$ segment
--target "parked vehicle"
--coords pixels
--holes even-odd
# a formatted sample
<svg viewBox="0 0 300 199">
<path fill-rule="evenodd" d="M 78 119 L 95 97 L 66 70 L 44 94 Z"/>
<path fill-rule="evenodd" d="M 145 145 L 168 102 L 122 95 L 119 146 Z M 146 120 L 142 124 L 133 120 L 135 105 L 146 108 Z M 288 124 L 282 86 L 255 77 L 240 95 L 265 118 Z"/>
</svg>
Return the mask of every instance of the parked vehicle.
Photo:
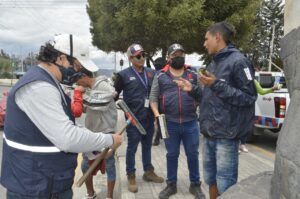
<svg viewBox="0 0 300 199">
<path fill-rule="evenodd" d="M 282 72 L 256 72 L 255 75 L 256 80 L 259 82 L 262 88 L 273 88 L 274 84 L 278 83 L 282 85 L 281 89 L 269 94 L 263 95 L 258 95 L 258 97 L 255 106 L 255 121 L 253 133 L 249 136 L 253 138 L 253 135 L 263 132 L 266 129 L 268 129 L 275 133 L 279 132 L 281 128 L 284 121 L 289 104 L 290 98 L 287 88 L 284 73 Z"/>
<path fill-rule="evenodd" d="M 3 92 L 3 96 L 1 100 L 0 101 L 0 127 L 3 127 L 4 125 L 5 116 L 6 112 L 6 106 L 7 102 L 8 92 Z"/>
</svg>

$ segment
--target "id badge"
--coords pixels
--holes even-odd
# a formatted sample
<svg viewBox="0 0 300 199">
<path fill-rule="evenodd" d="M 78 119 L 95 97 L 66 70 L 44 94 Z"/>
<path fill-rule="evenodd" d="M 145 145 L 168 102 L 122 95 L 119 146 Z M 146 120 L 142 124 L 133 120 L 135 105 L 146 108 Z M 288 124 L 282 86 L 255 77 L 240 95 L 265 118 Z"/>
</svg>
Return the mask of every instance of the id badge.
<svg viewBox="0 0 300 199">
<path fill-rule="evenodd" d="M 146 98 L 144 103 L 144 107 L 147 108 L 149 108 L 149 105 L 150 103 L 148 98 Z"/>
</svg>

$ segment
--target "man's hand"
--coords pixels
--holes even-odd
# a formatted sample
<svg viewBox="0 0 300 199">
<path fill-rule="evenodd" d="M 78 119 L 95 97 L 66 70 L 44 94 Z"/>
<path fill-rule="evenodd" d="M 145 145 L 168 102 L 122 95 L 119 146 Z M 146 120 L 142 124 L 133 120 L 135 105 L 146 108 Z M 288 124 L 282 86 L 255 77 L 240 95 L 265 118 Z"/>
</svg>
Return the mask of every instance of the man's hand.
<svg viewBox="0 0 300 199">
<path fill-rule="evenodd" d="M 86 92 L 85 91 L 85 88 L 82 86 L 76 86 L 74 90 L 78 90 L 82 93 Z"/>
<path fill-rule="evenodd" d="M 273 91 L 280 90 L 282 88 L 282 84 L 277 84 L 273 86 L 272 89 Z"/>
<path fill-rule="evenodd" d="M 121 145 L 122 141 L 122 135 L 114 134 L 112 134 L 112 136 L 114 143 L 110 148 L 115 150 L 116 149 Z"/>
<path fill-rule="evenodd" d="M 186 91 L 188 92 L 192 90 L 192 84 L 187 80 L 183 78 L 179 78 L 178 80 L 173 80 L 178 86 L 181 90 Z"/>
<path fill-rule="evenodd" d="M 200 78 L 199 78 L 201 83 L 205 86 L 211 87 L 215 82 L 216 80 L 215 74 L 214 76 L 212 73 L 206 72 L 206 75 L 201 75 L 200 73 Z"/>
<path fill-rule="evenodd" d="M 115 90 L 112 94 L 112 97 L 115 99 L 118 95 L 118 94 Z"/>
</svg>

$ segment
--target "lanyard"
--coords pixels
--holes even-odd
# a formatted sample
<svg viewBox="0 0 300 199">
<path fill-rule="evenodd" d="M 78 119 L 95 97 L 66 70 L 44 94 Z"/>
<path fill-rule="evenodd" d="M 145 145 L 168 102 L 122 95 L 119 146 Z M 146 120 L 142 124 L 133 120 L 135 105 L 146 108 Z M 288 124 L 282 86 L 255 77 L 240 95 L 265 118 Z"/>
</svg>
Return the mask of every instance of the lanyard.
<svg viewBox="0 0 300 199">
<path fill-rule="evenodd" d="M 131 67 L 135 73 L 139 78 L 142 83 L 148 92 L 148 79 L 147 78 L 145 68 L 144 70 L 144 74 L 145 82 L 143 79 L 133 66 Z"/>
</svg>

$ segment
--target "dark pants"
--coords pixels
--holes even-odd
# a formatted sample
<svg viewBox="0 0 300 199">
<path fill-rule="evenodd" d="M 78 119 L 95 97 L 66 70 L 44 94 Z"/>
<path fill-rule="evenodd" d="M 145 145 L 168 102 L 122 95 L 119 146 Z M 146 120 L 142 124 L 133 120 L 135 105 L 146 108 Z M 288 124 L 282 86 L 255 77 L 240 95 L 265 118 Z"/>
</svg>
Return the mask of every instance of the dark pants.
<svg viewBox="0 0 300 199">
<path fill-rule="evenodd" d="M 247 134 L 240 138 L 240 144 L 246 144 L 247 139 L 248 135 L 252 132 L 248 132 Z"/>
<path fill-rule="evenodd" d="M 73 195 L 73 193 L 72 189 L 69 189 L 65 191 L 57 194 L 52 194 L 54 195 L 46 197 L 38 196 L 24 196 L 17 193 L 13 193 L 13 192 L 7 190 L 7 193 L 6 198 L 9 199 L 72 199 Z"/>
<path fill-rule="evenodd" d="M 199 129 L 198 122 L 195 120 L 189 122 L 181 123 L 171 122 L 167 122 L 167 127 L 169 135 L 169 138 L 165 139 L 165 144 L 167 151 L 167 183 L 177 183 L 178 158 L 180 153 L 180 144 L 182 140 L 183 144 L 187 158 L 189 173 L 190 183 L 200 183 L 199 166 Z"/>
<path fill-rule="evenodd" d="M 142 148 L 142 160 L 144 172 L 154 168 L 153 167 L 151 161 L 151 154 L 152 140 L 154 132 L 154 123 L 153 119 L 148 119 L 150 120 L 144 120 L 140 121 L 141 125 L 143 126 L 147 133 L 146 135 L 142 135 L 137 129 L 137 128 L 131 125 L 127 128 L 126 133 L 127 131 L 128 142 L 126 156 L 126 170 L 127 174 L 134 173 L 136 169 L 135 168 L 135 156 L 137 149 L 139 143 L 141 142 Z"/>
</svg>

